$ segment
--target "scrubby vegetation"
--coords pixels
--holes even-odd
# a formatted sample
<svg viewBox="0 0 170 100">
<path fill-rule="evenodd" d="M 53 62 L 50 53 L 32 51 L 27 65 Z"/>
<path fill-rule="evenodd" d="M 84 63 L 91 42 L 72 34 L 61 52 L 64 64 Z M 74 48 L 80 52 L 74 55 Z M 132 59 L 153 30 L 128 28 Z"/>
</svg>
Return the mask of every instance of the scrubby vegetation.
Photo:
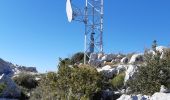
<svg viewBox="0 0 170 100">
<path fill-rule="evenodd" d="M 37 84 L 38 86 L 38 82 L 39 81 L 35 80 L 35 75 L 33 75 L 25 73 L 20 73 L 19 75 L 14 77 L 13 79 L 14 81 L 19 87 L 21 91 L 21 95 L 20 99 L 28 99 L 30 95 L 29 95 L 32 90 L 32 89 L 36 88 Z"/>
<path fill-rule="evenodd" d="M 6 86 L 5 83 L 0 83 L 0 97 L 1 95 L 1 94 Z"/>
<path fill-rule="evenodd" d="M 117 90 L 122 89 L 124 85 L 124 81 L 125 73 L 121 73 L 119 74 L 111 80 L 111 83 L 113 90 Z"/>
<path fill-rule="evenodd" d="M 159 92 L 160 90 L 161 85 L 163 85 L 170 89 L 169 85 L 170 83 L 166 80 L 170 79 L 170 50 L 167 50 L 165 53 L 163 58 L 161 58 L 161 54 L 158 52 L 157 51 L 155 55 L 147 53 L 146 53 L 144 57 L 145 57 L 145 65 L 139 67 L 138 72 L 136 72 L 135 77 L 128 82 L 128 86 L 129 86 L 131 91 L 129 92 L 133 93 L 150 94 L 148 95 L 155 93 L 155 92 Z M 154 45 L 153 47 L 155 47 Z"/>
<path fill-rule="evenodd" d="M 88 66 L 84 66 L 76 67 L 78 66 L 69 67 L 68 64 L 69 60 L 67 59 L 60 61 L 59 68 L 57 73 L 49 73 L 41 80 L 39 85 L 34 91 L 31 97 L 32 100 L 38 100 L 42 99 L 47 100 L 52 100 L 56 99 L 63 100 L 75 100 L 82 99 L 87 100 L 92 94 L 101 90 L 102 82 L 101 84 L 102 77 L 97 71 L 96 69 Z"/>
<path fill-rule="evenodd" d="M 35 79 L 35 76 L 33 75 L 28 74 L 24 73 L 22 73 L 17 76 L 12 79 L 16 82 L 14 83 L 16 83 L 20 86 L 21 86 L 28 89 L 32 89 L 36 87 L 38 83 Z"/>
</svg>

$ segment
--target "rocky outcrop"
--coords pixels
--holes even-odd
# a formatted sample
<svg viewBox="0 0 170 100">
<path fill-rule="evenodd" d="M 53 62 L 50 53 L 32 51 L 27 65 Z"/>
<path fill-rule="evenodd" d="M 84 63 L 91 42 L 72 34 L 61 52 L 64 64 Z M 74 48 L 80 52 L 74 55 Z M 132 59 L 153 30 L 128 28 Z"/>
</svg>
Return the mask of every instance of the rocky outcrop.
<svg viewBox="0 0 170 100">
<path fill-rule="evenodd" d="M 13 69 L 13 65 L 10 63 L 3 61 L 5 60 L 0 59 L 0 75 L 5 74 L 5 75 L 9 75 L 10 76 L 14 74 Z"/>
<path fill-rule="evenodd" d="M 136 95 L 126 95 L 124 94 L 119 98 L 116 100 L 151 100 L 149 99 L 150 97 L 151 96 L 141 95 L 142 94 Z"/>
<path fill-rule="evenodd" d="M 138 94 L 140 95 L 126 95 L 124 94 L 119 98 L 116 100 L 169 100 L 170 98 L 170 93 L 162 93 L 156 92 L 158 93 L 155 93 L 151 96 L 144 95 Z"/>
<path fill-rule="evenodd" d="M 125 76 L 124 83 L 128 82 L 126 81 L 132 78 L 134 74 L 137 70 L 138 69 L 136 65 L 128 65 L 127 69 L 125 73 Z"/>
<path fill-rule="evenodd" d="M 37 71 L 35 67 L 27 67 L 23 66 L 15 65 L 9 62 L 5 61 L 2 59 L 0 59 L 0 82 L 2 85 L 3 83 L 5 87 L 2 92 L 0 96 L 0 97 L 7 98 L 17 98 L 21 96 L 21 90 L 19 88 L 12 79 L 12 77 L 14 77 L 21 73 L 27 73 L 32 74 L 37 73 Z"/>
<path fill-rule="evenodd" d="M 2 59 L 0 59 L 0 75 L 4 74 L 9 76 L 12 77 L 12 76 L 23 72 L 32 73 L 37 73 L 36 67 L 27 67 L 23 66 L 15 65 L 9 62 L 5 61 Z"/>
<path fill-rule="evenodd" d="M 121 55 L 109 54 L 97 53 L 99 54 L 95 53 L 92 53 L 90 56 L 88 63 L 89 64 L 92 66 L 99 68 L 97 67 L 103 67 L 105 64 L 105 62 L 116 63 L 120 63 L 120 61 L 123 57 Z"/>
<path fill-rule="evenodd" d="M 2 97 L 11 98 L 9 97 L 16 98 L 20 97 L 21 93 L 21 92 L 19 88 L 15 83 L 8 75 L 2 74 L 0 77 L 0 83 L 4 84 L 5 86 L 5 87 L 1 94 Z"/>
<path fill-rule="evenodd" d="M 167 50 L 170 48 L 163 46 L 157 46 L 156 48 L 156 52 L 157 51 L 161 54 L 160 58 L 162 59 L 164 56 L 164 54 L 166 51 Z M 156 54 L 155 51 L 151 50 L 149 50 L 148 53 L 150 53 L 154 55 Z"/>
<path fill-rule="evenodd" d="M 130 64 L 134 64 L 138 62 L 143 62 L 143 54 L 139 53 L 141 54 L 134 54 L 131 58 L 129 62 Z"/>
<path fill-rule="evenodd" d="M 117 73 L 117 72 L 116 68 L 112 68 L 111 66 L 107 65 L 101 68 L 98 68 L 97 71 L 103 73 L 104 76 L 108 78 L 112 78 L 114 74 L 115 76 Z"/>
<path fill-rule="evenodd" d="M 101 68 L 97 68 L 97 71 L 103 73 L 104 76 L 108 78 L 112 78 L 113 76 L 118 74 L 126 70 L 126 66 L 121 65 L 114 67 L 107 65 Z"/>
<path fill-rule="evenodd" d="M 120 63 L 123 64 L 127 64 L 129 60 L 127 57 L 123 57 L 125 58 L 122 58 Z"/>
</svg>

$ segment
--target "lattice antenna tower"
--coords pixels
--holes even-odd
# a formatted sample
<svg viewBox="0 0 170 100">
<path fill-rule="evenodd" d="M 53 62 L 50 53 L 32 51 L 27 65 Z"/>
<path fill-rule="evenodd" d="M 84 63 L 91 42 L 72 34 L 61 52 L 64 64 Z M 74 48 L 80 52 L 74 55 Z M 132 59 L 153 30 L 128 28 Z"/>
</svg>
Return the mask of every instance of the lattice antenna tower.
<svg viewBox="0 0 170 100">
<path fill-rule="evenodd" d="M 96 53 L 103 53 L 103 24 L 104 6 L 104 0 L 67 0 L 66 5 L 66 10 L 69 22 L 74 21 L 82 22 L 85 26 L 84 41 L 84 64 L 86 64 L 87 60 L 86 62 L 87 56 L 88 58 L 90 54 L 95 52 Z"/>
</svg>

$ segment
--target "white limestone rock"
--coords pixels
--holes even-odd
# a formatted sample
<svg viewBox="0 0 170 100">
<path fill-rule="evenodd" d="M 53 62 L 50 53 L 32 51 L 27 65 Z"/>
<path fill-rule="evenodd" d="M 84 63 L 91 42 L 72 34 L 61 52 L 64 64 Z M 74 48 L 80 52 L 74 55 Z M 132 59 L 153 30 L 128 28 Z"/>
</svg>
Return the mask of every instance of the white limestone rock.
<svg viewBox="0 0 170 100">
<path fill-rule="evenodd" d="M 105 54 L 101 59 L 102 61 L 106 61 L 111 62 L 114 58 L 115 60 L 115 55 L 113 54 Z"/>
<path fill-rule="evenodd" d="M 155 95 L 154 93 L 150 99 L 151 100 L 170 100 L 170 93 L 155 93 Z"/>
<path fill-rule="evenodd" d="M 139 54 L 134 54 L 131 58 L 129 62 L 130 64 L 134 64 L 138 62 L 142 62 L 143 60 L 143 54 L 141 53 Z"/>
<path fill-rule="evenodd" d="M 168 48 L 169 47 L 161 46 L 157 46 L 156 49 L 158 51 L 161 53 L 167 50 Z"/>
<path fill-rule="evenodd" d="M 164 57 L 165 53 L 165 51 L 169 49 L 168 47 L 162 46 L 158 46 L 156 47 L 156 51 L 157 51 L 161 54 L 160 58 L 162 59 Z M 151 50 L 149 50 L 148 53 L 152 53 L 150 54 L 156 55 L 155 51 Z"/>
<path fill-rule="evenodd" d="M 121 59 L 121 64 L 127 64 L 129 60 L 127 57 L 125 57 Z"/>
<path fill-rule="evenodd" d="M 118 65 L 118 66 L 113 68 L 109 65 L 107 65 L 101 68 L 97 68 L 98 73 L 99 72 L 102 72 L 104 75 L 105 76 L 108 78 L 112 78 L 113 76 L 118 74 L 126 70 L 126 66 L 122 65 Z"/>
<path fill-rule="evenodd" d="M 100 59 L 101 60 L 104 55 L 102 54 L 104 53 L 99 53 L 98 55 L 98 59 Z"/>
<path fill-rule="evenodd" d="M 127 69 L 125 73 L 125 76 L 124 83 L 128 82 L 126 81 L 133 77 L 134 74 L 137 70 L 137 66 L 135 65 L 128 65 Z"/>
<path fill-rule="evenodd" d="M 117 73 L 117 69 L 115 68 L 110 67 L 112 66 L 107 65 L 101 68 L 97 68 L 97 71 L 103 73 L 104 76 L 108 78 L 112 78 L 114 74 L 115 76 Z"/>
<path fill-rule="evenodd" d="M 168 89 L 163 85 L 161 85 L 160 89 L 160 93 L 164 93 L 168 92 Z"/>
<path fill-rule="evenodd" d="M 149 99 L 150 97 L 151 96 L 141 95 L 142 94 L 136 95 L 126 95 L 124 94 L 119 98 L 116 100 L 151 100 Z"/>
<path fill-rule="evenodd" d="M 107 56 L 109 55 L 104 55 L 101 60 L 104 61 L 108 60 L 107 59 Z"/>
<path fill-rule="evenodd" d="M 158 92 L 156 93 L 155 93 L 151 96 L 144 95 L 138 94 L 140 95 L 126 95 L 124 94 L 119 98 L 116 100 L 170 100 L 170 93 L 162 93 Z"/>
</svg>

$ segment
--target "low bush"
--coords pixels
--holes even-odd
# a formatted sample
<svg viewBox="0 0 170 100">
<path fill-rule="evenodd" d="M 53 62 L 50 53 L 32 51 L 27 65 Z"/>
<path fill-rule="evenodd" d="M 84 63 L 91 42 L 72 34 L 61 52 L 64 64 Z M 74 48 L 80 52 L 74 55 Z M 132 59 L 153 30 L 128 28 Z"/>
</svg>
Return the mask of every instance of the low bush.
<svg viewBox="0 0 170 100">
<path fill-rule="evenodd" d="M 34 76 L 29 74 L 23 73 L 22 73 L 17 76 L 13 78 L 14 82 L 20 86 L 25 87 L 23 88 L 31 89 L 36 88 L 36 87 L 38 84 L 38 82 L 36 81 Z"/>
<path fill-rule="evenodd" d="M 0 83 L 0 96 L 1 94 L 5 88 L 6 87 L 5 83 Z"/>
<path fill-rule="evenodd" d="M 121 73 L 119 74 L 111 80 L 111 84 L 114 90 L 115 89 L 117 90 L 120 89 L 124 86 L 124 83 L 125 73 Z"/>
<path fill-rule="evenodd" d="M 68 62 L 69 61 L 65 59 L 63 60 L 60 59 L 59 68 L 57 73 L 49 73 L 44 77 L 42 78 L 38 87 L 32 92 L 31 96 L 31 100 L 42 100 L 40 99 L 47 100 L 83 100 L 86 98 L 89 98 L 92 94 L 101 90 L 102 85 L 102 76 L 98 73 L 96 69 L 89 66 L 83 66 L 85 65 L 78 67 L 77 66 L 69 67 Z M 85 99 L 87 100 L 89 99 Z"/>
<path fill-rule="evenodd" d="M 146 53 L 144 57 L 145 58 L 145 62 L 146 64 L 140 67 L 139 68 L 137 73 L 136 71 L 134 78 L 133 78 L 127 82 L 127 86 L 129 86 L 131 91 L 129 92 L 132 93 L 138 94 L 139 93 L 144 94 L 151 95 L 156 92 L 159 92 L 160 90 L 160 86 L 163 85 L 169 88 L 168 84 L 170 84 L 167 80 L 170 79 L 170 50 L 168 50 L 168 51 L 164 53 L 164 57 L 162 58 L 161 59 L 161 54 L 158 52 L 154 55 Z"/>
</svg>

